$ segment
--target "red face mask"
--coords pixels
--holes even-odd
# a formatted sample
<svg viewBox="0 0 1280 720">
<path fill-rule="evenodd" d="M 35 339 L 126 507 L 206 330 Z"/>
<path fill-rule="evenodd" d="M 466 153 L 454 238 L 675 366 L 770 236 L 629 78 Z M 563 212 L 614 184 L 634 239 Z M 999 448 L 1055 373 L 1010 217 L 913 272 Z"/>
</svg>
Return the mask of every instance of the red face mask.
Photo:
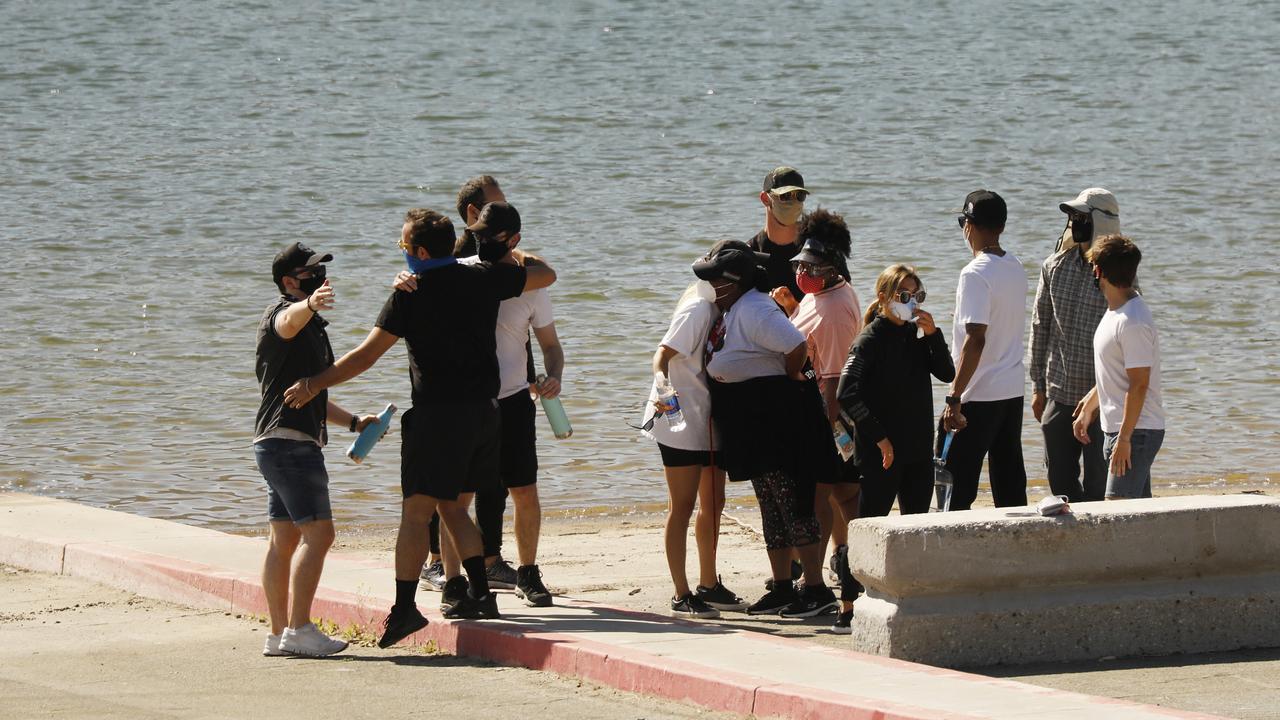
<svg viewBox="0 0 1280 720">
<path fill-rule="evenodd" d="M 795 274 L 798 288 L 805 294 L 813 294 L 822 291 L 825 286 L 825 280 L 821 277 L 813 277 L 804 272 L 799 272 Z"/>
</svg>

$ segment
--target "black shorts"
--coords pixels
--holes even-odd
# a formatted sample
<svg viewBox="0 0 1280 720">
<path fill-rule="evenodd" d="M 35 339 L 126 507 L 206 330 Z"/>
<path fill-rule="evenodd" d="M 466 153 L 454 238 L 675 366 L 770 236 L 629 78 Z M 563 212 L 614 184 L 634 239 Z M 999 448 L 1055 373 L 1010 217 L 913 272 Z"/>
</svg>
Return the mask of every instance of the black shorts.
<svg viewBox="0 0 1280 720">
<path fill-rule="evenodd" d="M 526 390 L 522 390 L 498 401 L 501 418 L 501 462 L 500 471 L 502 485 L 507 488 L 525 487 L 537 483 L 538 462 L 536 450 L 535 413 L 534 401 Z"/>
<path fill-rule="evenodd" d="M 861 473 L 856 464 L 852 459 L 848 461 L 841 460 L 841 466 L 839 471 L 831 482 L 827 482 L 819 481 L 820 484 L 859 484 L 861 481 Z"/>
<path fill-rule="evenodd" d="M 658 443 L 662 461 L 664 467 L 677 467 L 698 466 L 709 467 L 712 463 L 711 451 L 686 450 L 668 446 Z"/>
<path fill-rule="evenodd" d="M 402 452 L 401 483 L 403 497 L 421 494 L 441 500 L 456 500 L 460 494 L 474 492 L 477 488 L 496 482 L 499 474 L 501 418 L 494 400 L 468 403 L 449 403 L 411 408 L 402 418 Z"/>
</svg>

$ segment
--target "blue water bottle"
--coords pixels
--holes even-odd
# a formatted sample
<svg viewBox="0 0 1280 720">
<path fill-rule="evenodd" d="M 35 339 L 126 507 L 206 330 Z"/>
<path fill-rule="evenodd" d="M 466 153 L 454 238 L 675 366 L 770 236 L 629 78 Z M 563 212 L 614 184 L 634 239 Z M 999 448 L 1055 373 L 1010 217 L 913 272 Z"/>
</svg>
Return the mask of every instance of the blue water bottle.
<svg viewBox="0 0 1280 720">
<path fill-rule="evenodd" d="M 390 426 L 390 421 L 397 409 L 394 404 L 388 404 L 386 408 L 378 415 L 377 420 L 365 427 L 347 449 L 347 456 L 357 463 L 361 463 L 379 440 L 386 434 Z"/>
<path fill-rule="evenodd" d="M 550 423 L 554 436 L 558 439 L 566 439 L 573 435 L 573 431 L 560 399 L 556 398 L 550 399 L 540 396 L 540 400 L 543 411 Z M 540 386 L 546 379 L 546 374 L 541 374 L 536 377 L 536 381 Z"/>
</svg>

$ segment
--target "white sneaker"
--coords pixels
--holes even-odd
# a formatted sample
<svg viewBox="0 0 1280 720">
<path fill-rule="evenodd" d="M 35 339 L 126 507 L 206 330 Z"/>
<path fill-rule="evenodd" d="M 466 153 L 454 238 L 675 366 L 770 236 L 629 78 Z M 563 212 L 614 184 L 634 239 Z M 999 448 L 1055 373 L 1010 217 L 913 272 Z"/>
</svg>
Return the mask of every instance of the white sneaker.
<svg viewBox="0 0 1280 720">
<path fill-rule="evenodd" d="M 281 635 L 275 634 L 267 634 L 262 654 L 265 656 L 283 656 L 289 654 L 280 649 Z"/>
<path fill-rule="evenodd" d="M 347 648 L 349 643 L 328 636 L 323 633 L 311 622 L 297 629 L 287 628 L 282 633 L 278 649 L 285 653 L 316 657 L 322 657 L 334 654 Z"/>
</svg>

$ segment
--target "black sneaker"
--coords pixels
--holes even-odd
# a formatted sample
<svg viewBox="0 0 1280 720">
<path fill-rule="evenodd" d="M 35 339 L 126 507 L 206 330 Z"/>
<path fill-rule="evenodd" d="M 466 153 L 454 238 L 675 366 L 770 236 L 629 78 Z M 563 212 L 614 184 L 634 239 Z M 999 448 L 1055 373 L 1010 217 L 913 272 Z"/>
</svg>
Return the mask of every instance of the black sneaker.
<svg viewBox="0 0 1280 720">
<path fill-rule="evenodd" d="M 693 593 L 688 593 L 671 601 L 671 616 L 680 618 L 701 619 L 712 619 L 720 617 L 719 611 L 711 607 Z"/>
<path fill-rule="evenodd" d="M 695 591 L 696 598 L 712 608 L 723 611 L 742 611 L 748 607 L 748 603 L 724 586 L 718 576 L 716 585 L 710 588 L 699 585 Z"/>
<path fill-rule="evenodd" d="M 553 603 L 553 597 L 541 580 L 542 574 L 536 564 L 535 565 L 521 566 L 516 571 L 517 577 L 515 594 L 524 600 L 529 607 L 550 607 Z"/>
<path fill-rule="evenodd" d="M 383 633 L 377 643 L 380 648 L 387 648 L 397 643 L 428 625 L 428 620 L 420 613 L 415 604 L 407 607 L 393 606 L 383 624 Z"/>
<path fill-rule="evenodd" d="M 429 590 L 440 591 L 444 587 L 445 581 L 443 566 L 441 561 L 438 560 L 425 565 L 420 575 L 420 588 L 424 590 Z"/>
<path fill-rule="evenodd" d="M 791 580 L 797 591 L 803 588 L 802 577 L 803 579 L 803 567 L 800 562 L 792 559 L 790 568 L 791 570 Z M 772 591 L 776 585 L 774 579 L 768 579 L 765 584 L 766 591 Z"/>
<path fill-rule="evenodd" d="M 851 635 L 851 623 L 853 615 L 853 610 L 848 610 L 839 613 L 837 618 L 831 629 L 834 634 Z"/>
<path fill-rule="evenodd" d="M 447 614 L 459 601 L 467 596 L 468 583 L 465 577 L 461 576 L 457 576 L 448 580 L 444 585 L 442 591 L 440 607 L 442 614 Z"/>
<path fill-rule="evenodd" d="M 780 611 L 780 615 L 785 618 L 807 618 L 835 611 L 838 607 L 838 601 L 831 589 L 824 585 L 806 586 L 805 590 L 786 608 Z"/>
<path fill-rule="evenodd" d="M 827 568 L 828 572 L 828 580 L 837 587 L 841 586 L 843 579 L 840 569 L 842 554 L 844 558 L 843 562 L 847 565 L 847 555 L 848 549 L 847 545 L 838 545 L 834 553 L 830 556 Z"/>
<path fill-rule="evenodd" d="M 746 611 L 748 615 L 775 615 L 799 599 L 799 595 L 789 582 L 780 587 L 776 587 L 770 590 L 755 603 L 749 606 Z"/>
<path fill-rule="evenodd" d="M 516 587 L 518 578 L 516 570 L 506 561 L 503 558 L 499 557 L 493 564 L 486 567 L 486 578 L 490 588 L 507 589 L 512 589 Z"/>
<path fill-rule="evenodd" d="M 497 619 L 501 617 L 499 612 L 495 593 L 490 592 L 479 598 L 474 598 L 468 593 L 464 593 L 463 597 L 451 607 L 449 611 L 444 613 L 444 617 L 448 619 Z"/>
</svg>

